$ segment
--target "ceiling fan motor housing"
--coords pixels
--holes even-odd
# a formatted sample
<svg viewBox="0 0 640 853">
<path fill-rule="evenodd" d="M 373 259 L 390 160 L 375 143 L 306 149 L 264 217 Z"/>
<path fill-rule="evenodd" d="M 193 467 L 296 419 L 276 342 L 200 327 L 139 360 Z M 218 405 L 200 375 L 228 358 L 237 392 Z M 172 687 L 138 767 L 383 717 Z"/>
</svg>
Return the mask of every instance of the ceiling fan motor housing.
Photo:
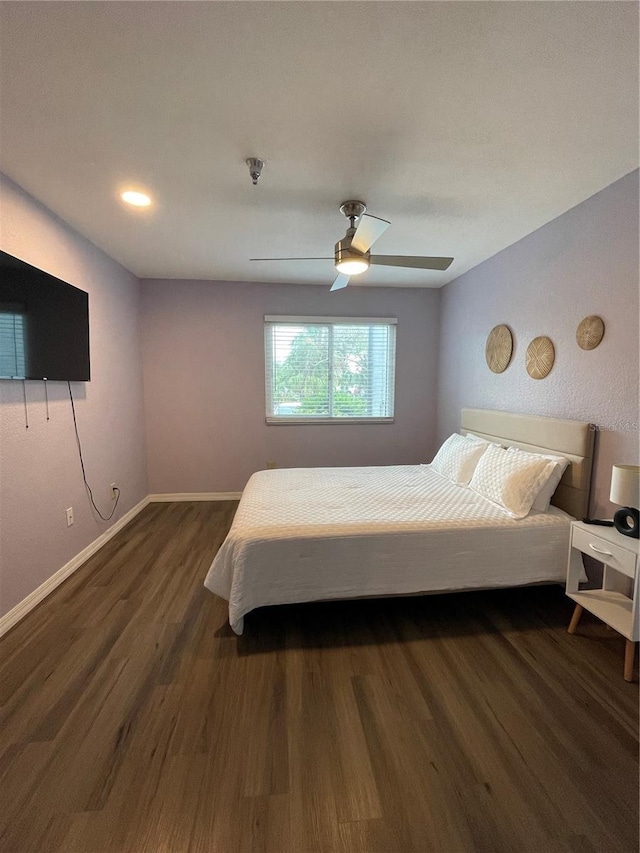
<svg viewBox="0 0 640 853">
<path fill-rule="evenodd" d="M 364 261 L 369 265 L 370 252 L 362 253 L 351 247 L 351 241 L 356 228 L 349 228 L 344 238 L 335 244 L 335 265 L 337 266 L 339 263 L 351 260 L 357 260 Z"/>
</svg>

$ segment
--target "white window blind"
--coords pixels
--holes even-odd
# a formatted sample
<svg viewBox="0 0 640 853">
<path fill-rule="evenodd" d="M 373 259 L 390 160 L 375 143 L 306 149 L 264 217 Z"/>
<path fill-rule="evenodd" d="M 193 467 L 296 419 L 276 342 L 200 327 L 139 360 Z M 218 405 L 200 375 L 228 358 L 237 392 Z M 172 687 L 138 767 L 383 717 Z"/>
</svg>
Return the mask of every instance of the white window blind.
<svg viewBox="0 0 640 853">
<path fill-rule="evenodd" d="M 0 378 L 24 378 L 26 369 L 25 358 L 24 333 L 24 316 L 21 312 L 2 309 L 0 313 Z"/>
<path fill-rule="evenodd" d="M 267 422 L 390 422 L 394 414 L 394 398 L 396 319 L 301 317 L 265 316 L 265 365 Z"/>
</svg>

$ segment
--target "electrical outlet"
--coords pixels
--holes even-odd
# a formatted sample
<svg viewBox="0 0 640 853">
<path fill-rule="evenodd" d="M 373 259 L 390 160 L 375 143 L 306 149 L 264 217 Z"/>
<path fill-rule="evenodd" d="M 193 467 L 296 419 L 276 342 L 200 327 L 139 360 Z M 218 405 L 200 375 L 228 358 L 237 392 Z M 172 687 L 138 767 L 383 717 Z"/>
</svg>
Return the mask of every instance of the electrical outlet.
<svg viewBox="0 0 640 853">
<path fill-rule="evenodd" d="M 118 495 L 119 489 L 116 483 L 111 483 L 110 485 L 111 495 L 111 499 L 115 501 Z"/>
<path fill-rule="evenodd" d="M 272 469 L 276 469 L 276 461 L 274 460 L 269 460 L 266 465 L 267 469 L 271 470 Z"/>
<path fill-rule="evenodd" d="M 74 523 L 74 518 L 73 509 L 74 508 L 70 507 L 66 510 L 66 514 L 67 526 L 69 527 L 73 525 Z"/>
</svg>

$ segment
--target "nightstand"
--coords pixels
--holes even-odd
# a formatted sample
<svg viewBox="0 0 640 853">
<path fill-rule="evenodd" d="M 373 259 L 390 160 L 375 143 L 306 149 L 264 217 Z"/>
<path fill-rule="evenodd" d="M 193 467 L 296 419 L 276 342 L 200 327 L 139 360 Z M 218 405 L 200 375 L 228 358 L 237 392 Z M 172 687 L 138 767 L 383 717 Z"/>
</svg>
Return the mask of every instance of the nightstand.
<svg viewBox="0 0 640 853">
<path fill-rule="evenodd" d="M 577 603 L 568 630 L 571 634 L 575 633 L 582 611 L 586 609 L 624 636 L 626 640 L 624 667 L 624 677 L 628 682 L 632 680 L 635 644 L 640 638 L 639 597 L 638 567 L 640 550 L 639 541 L 621 534 L 613 528 L 586 524 L 580 521 L 574 521 L 571 526 L 571 533 L 567 575 L 566 594 Z M 580 554 L 586 554 L 604 564 L 602 588 L 580 591 L 579 584 L 583 569 Z"/>
</svg>

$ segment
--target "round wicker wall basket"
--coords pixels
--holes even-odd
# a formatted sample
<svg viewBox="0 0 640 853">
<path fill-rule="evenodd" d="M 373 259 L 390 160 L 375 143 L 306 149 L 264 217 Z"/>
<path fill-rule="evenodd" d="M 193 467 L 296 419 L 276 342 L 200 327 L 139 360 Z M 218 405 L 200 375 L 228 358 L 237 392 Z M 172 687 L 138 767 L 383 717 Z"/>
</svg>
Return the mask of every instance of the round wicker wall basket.
<svg viewBox="0 0 640 853">
<path fill-rule="evenodd" d="M 511 360 L 513 349 L 513 340 L 511 331 L 508 326 L 502 324 L 494 327 L 489 334 L 486 342 L 485 355 L 487 364 L 492 372 L 497 373 L 502 373 L 508 366 Z"/>
<path fill-rule="evenodd" d="M 584 350 L 591 350 L 596 348 L 600 343 L 604 336 L 605 328 L 604 321 L 598 315 L 590 315 L 582 320 L 577 328 L 576 335 L 576 339 L 579 347 Z"/>
<path fill-rule="evenodd" d="M 540 336 L 532 340 L 527 349 L 526 356 L 526 370 L 530 377 L 537 380 L 545 378 L 549 373 L 553 366 L 555 358 L 555 350 L 552 342 L 547 336 Z"/>
</svg>

